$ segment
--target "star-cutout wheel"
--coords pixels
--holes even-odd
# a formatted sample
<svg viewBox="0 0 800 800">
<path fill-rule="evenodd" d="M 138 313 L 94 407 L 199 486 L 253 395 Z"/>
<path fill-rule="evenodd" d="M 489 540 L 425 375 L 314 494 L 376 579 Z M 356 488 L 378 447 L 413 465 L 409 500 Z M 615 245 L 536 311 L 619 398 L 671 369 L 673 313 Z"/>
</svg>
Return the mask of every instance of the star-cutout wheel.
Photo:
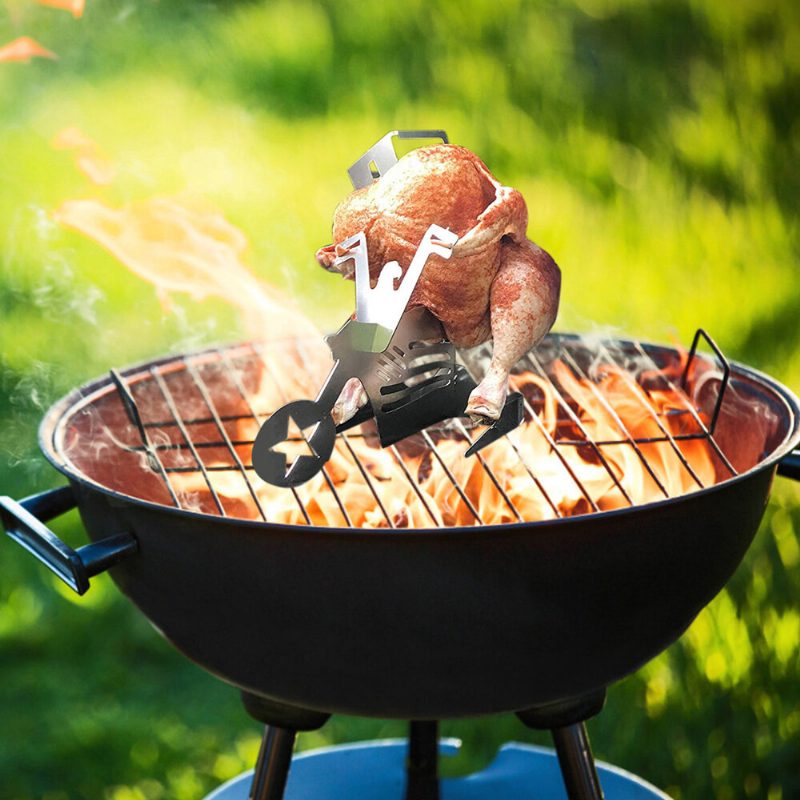
<svg viewBox="0 0 800 800">
<path fill-rule="evenodd" d="M 336 430 L 331 416 L 317 403 L 308 399 L 291 402 L 277 410 L 262 426 L 253 444 L 252 456 L 253 466 L 257 474 L 266 482 L 279 487 L 290 487 L 302 484 L 318 473 L 330 457 L 335 443 Z"/>
</svg>

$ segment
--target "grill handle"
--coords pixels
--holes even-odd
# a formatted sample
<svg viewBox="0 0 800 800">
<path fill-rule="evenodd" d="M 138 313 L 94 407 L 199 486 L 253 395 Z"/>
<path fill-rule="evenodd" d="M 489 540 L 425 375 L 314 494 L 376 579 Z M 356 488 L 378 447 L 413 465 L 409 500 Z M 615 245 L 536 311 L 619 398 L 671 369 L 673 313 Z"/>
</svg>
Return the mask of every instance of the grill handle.
<svg viewBox="0 0 800 800">
<path fill-rule="evenodd" d="M 89 578 L 104 571 L 137 551 L 138 543 L 131 533 L 118 534 L 74 550 L 49 529 L 44 523 L 74 508 L 77 503 L 71 486 L 65 486 L 28 497 L 18 502 L 7 496 L 0 496 L 0 518 L 8 536 L 15 541 L 45 565 L 80 596 L 89 589 Z"/>
<path fill-rule="evenodd" d="M 800 481 L 800 449 L 796 449 L 787 456 L 783 458 L 781 462 L 779 462 L 777 471 L 779 475 L 799 481 Z"/>
</svg>

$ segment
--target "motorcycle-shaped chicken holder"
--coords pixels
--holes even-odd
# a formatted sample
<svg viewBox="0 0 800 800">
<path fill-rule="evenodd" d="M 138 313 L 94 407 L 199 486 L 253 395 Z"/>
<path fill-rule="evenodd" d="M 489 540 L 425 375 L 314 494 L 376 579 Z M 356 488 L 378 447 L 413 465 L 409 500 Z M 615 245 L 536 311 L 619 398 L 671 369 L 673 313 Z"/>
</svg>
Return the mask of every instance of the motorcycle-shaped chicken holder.
<svg viewBox="0 0 800 800">
<path fill-rule="evenodd" d="M 374 417 L 381 446 L 386 447 L 437 422 L 464 415 L 469 395 L 477 385 L 462 366 L 456 363 L 455 347 L 446 337 L 441 322 L 423 307 L 406 308 L 429 255 L 435 254 L 448 260 L 458 237 L 454 233 L 436 225 L 429 226 L 404 276 L 397 261 L 385 264 L 373 289 L 370 284 L 366 237 L 362 231 L 339 244 L 336 266 L 351 259 L 355 260 L 356 312 L 335 335 L 325 337 L 335 363 L 315 400 L 296 400 L 281 407 L 266 420 L 255 439 L 252 454 L 254 470 L 265 481 L 278 487 L 292 487 L 304 483 L 318 473 L 331 456 L 337 433 Z M 520 393 L 510 393 L 500 416 L 464 453 L 471 456 L 518 426 L 523 418 L 523 402 Z M 330 414 L 344 386 L 352 378 L 359 378 L 369 402 L 350 419 L 337 427 Z M 294 423 L 306 445 L 306 453 L 286 464 L 290 422 Z"/>
</svg>

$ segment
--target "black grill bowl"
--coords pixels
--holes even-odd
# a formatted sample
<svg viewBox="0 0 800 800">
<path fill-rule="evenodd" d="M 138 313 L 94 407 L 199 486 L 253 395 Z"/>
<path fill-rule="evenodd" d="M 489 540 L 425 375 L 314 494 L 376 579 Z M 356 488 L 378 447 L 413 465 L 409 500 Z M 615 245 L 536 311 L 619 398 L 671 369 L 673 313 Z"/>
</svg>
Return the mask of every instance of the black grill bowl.
<svg viewBox="0 0 800 800">
<path fill-rule="evenodd" d="M 77 488 L 82 519 L 94 539 L 122 530 L 135 533 L 140 553 L 111 571 L 117 584 L 169 640 L 194 661 L 229 682 L 256 693 L 303 707 L 331 712 L 408 719 L 446 718 L 520 709 L 606 685 L 632 671 L 673 642 L 734 573 L 758 526 L 772 478 L 768 467 L 730 485 L 652 507 L 546 523 L 418 532 L 391 531 L 307 530 L 195 518 L 120 501 L 84 487 Z"/>
<path fill-rule="evenodd" d="M 283 526 L 193 513 L 141 501 L 113 492 L 71 471 L 53 445 L 54 430 L 78 399 L 100 385 L 85 387 L 52 408 L 41 425 L 41 444 L 46 457 L 68 477 L 85 527 L 93 542 L 127 531 L 138 541 L 138 552 L 111 568 L 112 579 L 163 635 L 193 661 L 225 681 L 259 695 L 314 710 L 401 719 L 451 718 L 523 709 L 582 694 L 621 679 L 674 642 L 735 571 L 759 526 L 777 466 L 798 440 L 798 402 L 786 388 L 748 368 L 734 365 L 734 383 L 760 395 L 779 412 L 779 430 L 769 454 L 743 474 L 693 494 L 637 507 L 544 522 L 427 530 L 364 530 Z"/>
</svg>

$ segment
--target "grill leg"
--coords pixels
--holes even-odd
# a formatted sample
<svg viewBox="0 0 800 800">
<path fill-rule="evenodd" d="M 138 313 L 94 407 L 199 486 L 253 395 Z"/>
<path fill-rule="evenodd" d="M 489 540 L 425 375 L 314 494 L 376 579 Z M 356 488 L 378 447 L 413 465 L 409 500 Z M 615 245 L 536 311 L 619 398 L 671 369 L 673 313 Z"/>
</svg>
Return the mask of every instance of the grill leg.
<svg viewBox="0 0 800 800">
<path fill-rule="evenodd" d="M 582 721 L 565 727 L 555 728 L 551 731 L 569 800 L 603 800 L 603 793 L 596 770 L 593 756 L 585 725 Z"/>
<path fill-rule="evenodd" d="M 314 730 L 324 725 L 329 717 L 327 713 L 312 711 L 296 707 L 243 691 L 242 698 L 246 710 L 250 716 L 266 725 L 260 749 L 248 800 L 282 800 L 291 766 L 292 754 L 297 732 L 302 731 Z"/>
<path fill-rule="evenodd" d="M 603 793 L 598 777 L 584 721 L 598 714 L 605 702 L 605 689 L 601 688 L 579 697 L 562 700 L 517 712 L 517 716 L 528 727 L 539 730 L 549 730 L 553 738 L 565 786 L 569 800 L 603 800 Z"/>
<path fill-rule="evenodd" d="M 283 728 L 267 724 L 260 749 L 250 792 L 250 800 L 282 800 L 289 772 L 296 733 L 293 729 Z"/>
<path fill-rule="evenodd" d="M 409 731 L 409 749 L 406 770 L 407 781 L 406 783 L 405 800 L 439 800 L 438 761 L 438 723 L 434 721 L 411 721 Z"/>
</svg>

